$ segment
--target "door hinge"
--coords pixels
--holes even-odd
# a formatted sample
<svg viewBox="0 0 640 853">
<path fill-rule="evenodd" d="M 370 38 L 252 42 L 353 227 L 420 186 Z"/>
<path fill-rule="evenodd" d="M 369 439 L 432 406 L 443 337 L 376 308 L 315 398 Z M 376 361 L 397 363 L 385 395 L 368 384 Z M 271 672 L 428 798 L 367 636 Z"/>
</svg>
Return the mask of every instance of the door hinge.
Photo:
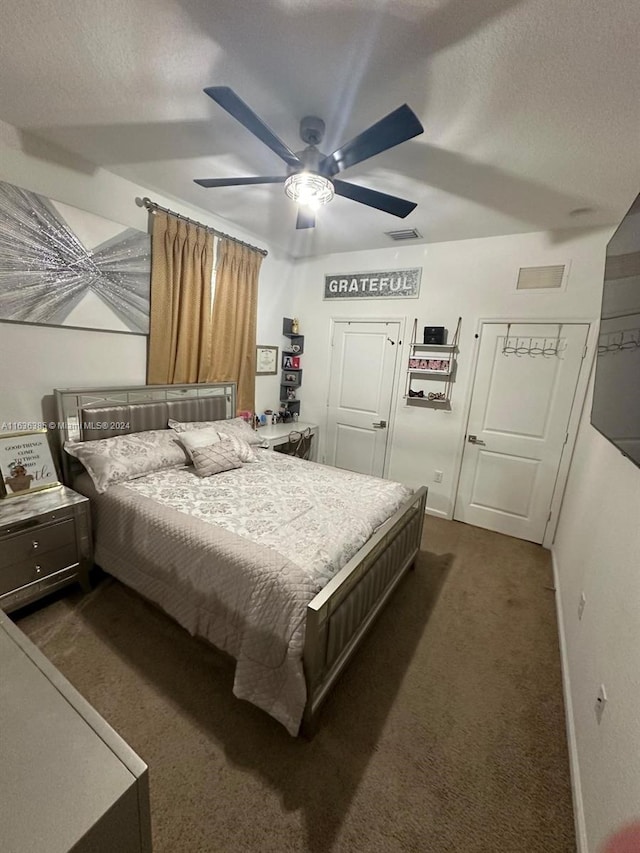
<svg viewBox="0 0 640 853">
<path fill-rule="evenodd" d="M 567 444 L 569 436 L 569 435 L 568 431 L 565 436 L 564 443 L 563 441 L 563 446 Z"/>
<path fill-rule="evenodd" d="M 550 510 L 548 516 L 547 522 L 549 522 L 551 520 L 552 514 L 552 510 Z"/>
<path fill-rule="evenodd" d="M 585 344 L 581 358 L 584 359 L 586 356 L 588 348 L 589 347 Z"/>
</svg>

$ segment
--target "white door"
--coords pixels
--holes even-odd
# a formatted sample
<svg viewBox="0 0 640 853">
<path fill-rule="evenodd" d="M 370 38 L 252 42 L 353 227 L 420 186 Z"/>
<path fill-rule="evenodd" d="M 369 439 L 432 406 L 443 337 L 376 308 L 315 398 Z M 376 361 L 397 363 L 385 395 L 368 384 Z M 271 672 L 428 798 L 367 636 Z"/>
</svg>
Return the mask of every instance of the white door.
<svg viewBox="0 0 640 853">
<path fill-rule="evenodd" d="M 483 324 L 454 517 L 458 520 L 538 543 L 542 542 L 549 517 L 555 482 L 564 446 L 577 383 L 585 352 L 588 324 L 488 324 Z"/>
<path fill-rule="evenodd" d="M 400 322 L 334 322 L 329 388 L 326 451 L 326 462 L 337 467 L 374 476 L 383 476 L 386 457 L 397 354 L 400 349 Z"/>
</svg>

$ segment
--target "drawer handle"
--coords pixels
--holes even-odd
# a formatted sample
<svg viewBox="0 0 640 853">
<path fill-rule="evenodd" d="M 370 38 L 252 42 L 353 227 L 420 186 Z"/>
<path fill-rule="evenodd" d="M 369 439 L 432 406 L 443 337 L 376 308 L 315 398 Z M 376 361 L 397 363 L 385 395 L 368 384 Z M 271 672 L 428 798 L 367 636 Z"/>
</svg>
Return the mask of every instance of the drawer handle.
<svg viewBox="0 0 640 853">
<path fill-rule="evenodd" d="M 39 544 L 38 540 L 33 540 L 32 542 L 32 546 L 33 550 L 38 550 L 39 546 Z"/>
<path fill-rule="evenodd" d="M 41 566 L 36 564 L 35 567 L 36 574 L 40 574 L 41 572 Z"/>
</svg>

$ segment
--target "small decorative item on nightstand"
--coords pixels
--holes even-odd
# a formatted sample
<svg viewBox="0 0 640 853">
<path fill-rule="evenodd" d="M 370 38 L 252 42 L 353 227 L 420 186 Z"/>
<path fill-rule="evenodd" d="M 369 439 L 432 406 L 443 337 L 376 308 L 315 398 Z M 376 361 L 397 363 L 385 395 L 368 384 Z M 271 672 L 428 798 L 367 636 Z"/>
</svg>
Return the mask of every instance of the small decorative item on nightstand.
<svg viewBox="0 0 640 853">
<path fill-rule="evenodd" d="M 48 443 L 47 429 L 0 433 L 0 496 L 15 496 L 60 485 Z"/>
</svg>

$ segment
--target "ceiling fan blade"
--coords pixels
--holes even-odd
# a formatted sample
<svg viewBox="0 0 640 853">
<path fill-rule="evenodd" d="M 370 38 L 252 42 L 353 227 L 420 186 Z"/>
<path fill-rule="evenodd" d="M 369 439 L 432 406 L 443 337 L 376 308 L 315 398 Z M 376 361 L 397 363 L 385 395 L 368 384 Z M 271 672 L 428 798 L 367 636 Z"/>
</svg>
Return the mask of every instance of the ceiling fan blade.
<svg viewBox="0 0 640 853">
<path fill-rule="evenodd" d="M 316 221 L 315 213 L 307 209 L 299 208 L 296 224 L 296 229 L 306 229 L 315 227 Z"/>
<path fill-rule="evenodd" d="M 417 204 L 402 198 L 377 191 L 347 182 L 333 179 L 336 194 L 399 217 L 404 218 L 416 208 Z"/>
<path fill-rule="evenodd" d="M 248 177 L 209 179 L 194 179 L 195 183 L 206 188 L 257 184 L 274 183 L 283 183 L 287 180 L 286 176 L 268 176 L 266 177 Z"/>
<path fill-rule="evenodd" d="M 301 162 L 298 158 L 257 115 L 243 100 L 239 98 L 231 88 L 224 86 L 207 87 L 203 91 L 265 144 L 290 166 L 300 166 Z"/>
<path fill-rule="evenodd" d="M 408 105 L 404 104 L 370 127 L 323 159 L 319 165 L 319 172 L 330 177 L 352 166 L 418 135 L 424 131 L 423 126 Z"/>
</svg>

